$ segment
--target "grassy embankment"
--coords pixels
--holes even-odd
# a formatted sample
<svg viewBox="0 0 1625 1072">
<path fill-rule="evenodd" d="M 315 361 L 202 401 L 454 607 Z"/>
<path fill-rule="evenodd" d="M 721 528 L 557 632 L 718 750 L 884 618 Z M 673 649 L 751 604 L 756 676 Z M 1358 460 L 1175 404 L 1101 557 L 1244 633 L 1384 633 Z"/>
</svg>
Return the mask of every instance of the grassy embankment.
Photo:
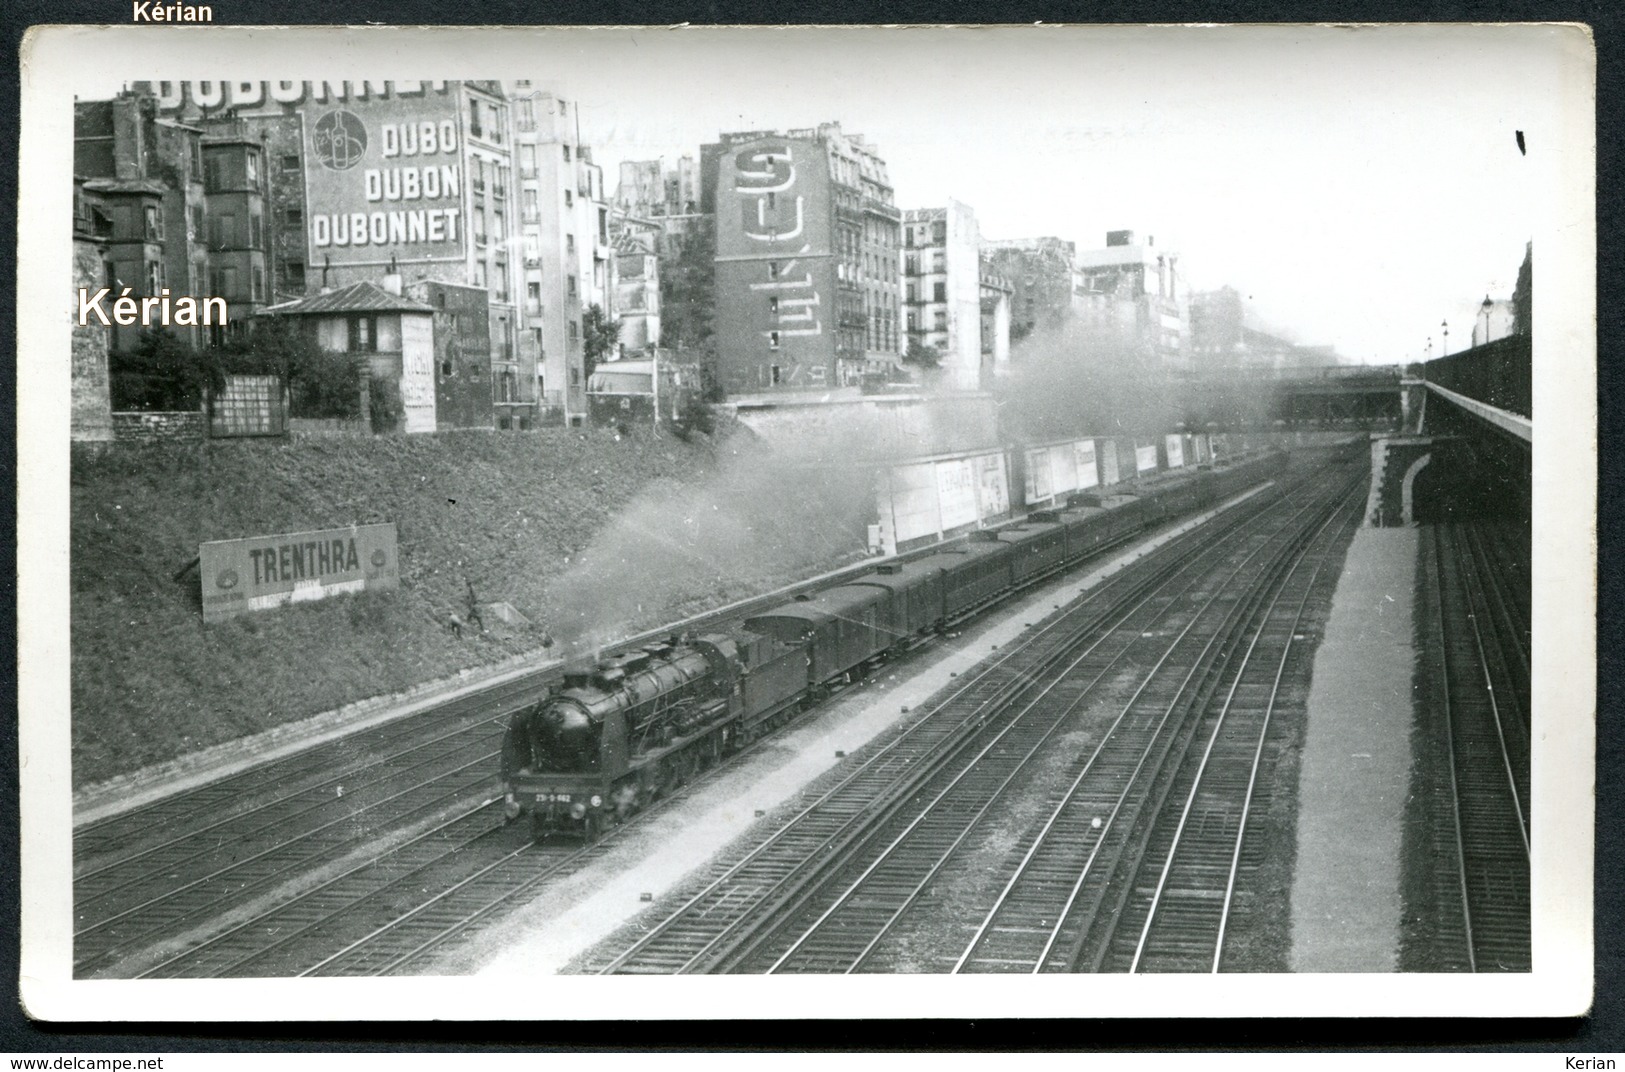
<svg viewBox="0 0 1625 1072">
<path fill-rule="evenodd" d="M 753 457 L 758 448 L 656 438 L 643 431 L 623 440 L 604 430 L 553 429 L 531 434 L 451 433 L 430 436 L 223 442 L 74 453 L 72 468 L 71 613 L 74 783 L 78 786 L 360 700 L 538 649 L 546 629 L 566 641 L 651 625 L 847 561 L 861 550 L 861 528 L 852 525 L 850 488 L 808 488 Z M 203 541 L 381 521 L 398 524 L 402 583 L 398 593 L 349 596 L 203 625 L 197 570 L 174 579 Z M 453 637 L 447 617 L 464 611 L 470 581 L 482 601 L 506 600 L 535 623 L 532 629 L 492 626 L 485 635 Z"/>
</svg>

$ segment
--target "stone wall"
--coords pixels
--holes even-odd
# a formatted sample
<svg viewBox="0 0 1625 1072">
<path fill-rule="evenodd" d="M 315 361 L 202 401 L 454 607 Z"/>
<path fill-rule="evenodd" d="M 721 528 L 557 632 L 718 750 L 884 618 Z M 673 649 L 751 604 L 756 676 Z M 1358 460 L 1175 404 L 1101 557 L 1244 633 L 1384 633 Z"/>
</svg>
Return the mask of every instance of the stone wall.
<svg viewBox="0 0 1625 1072">
<path fill-rule="evenodd" d="M 111 412 L 111 425 L 114 439 L 121 443 L 143 443 L 204 440 L 207 431 L 205 417 L 201 411 L 171 411 L 167 412 Z"/>
<path fill-rule="evenodd" d="M 109 360 L 109 329 L 98 325 L 80 325 L 75 317 L 71 338 L 71 411 L 70 434 L 73 441 L 110 441 L 114 439 L 110 405 Z M 74 263 L 75 285 L 93 291 L 101 285 L 105 272 L 100 248 L 93 242 L 76 239 L 74 243 Z M 77 294 L 74 305 L 77 310 Z"/>
</svg>

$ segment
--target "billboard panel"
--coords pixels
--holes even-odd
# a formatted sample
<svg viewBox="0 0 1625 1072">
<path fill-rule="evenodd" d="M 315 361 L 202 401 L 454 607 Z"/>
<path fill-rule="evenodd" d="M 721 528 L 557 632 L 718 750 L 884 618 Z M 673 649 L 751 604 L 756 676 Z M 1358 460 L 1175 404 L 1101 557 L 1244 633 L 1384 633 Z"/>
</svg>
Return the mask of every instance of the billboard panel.
<svg viewBox="0 0 1625 1072">
<path fill-rule="evenodd" d="M 1060 497 L 1078 489 L 1077 463 L 1074 452 L 1070 444 L 1057 444 L 1049 449 L 1052 477 L 1051 482 L 1052 494 Z"/>
<path fill-rule="evenodd" d="M 1051 468 L 1048 448 L 1028 449 L 1025 456 L 1024 502 L 1029 505 L 1047 500 L 1052 496 L 1051 483 Z"/>
<path fill-rule="evenodd" d="M 1099 456 L 1102 470 L 1102 483 L 1106 485 L 1116 484 L 1120 481 L 1119 460 L 1117 447 L 1115 442 L 1111 440 L 1103 440 L 1103 449 Z"/>
<path fill-rule="evenodd" d="M 1155 443 L 1141 446 L 1136 442 L 1135 449 L 1136 468 L 1138 472 L 1146 472 L 1157 469 L 1157 449 Z"/>
<path fill-rule="evenodd" d="M 366 589 L 395 589 L 399 582 L 396 524 L 388 523 L 200 543 L 198 548 L 204 620 L 208 622 L 221 621 L 239 614 Z"/>
<path fill-rule="evenodd" d="M 1185 463 L 1182 436 L 1175 434 L 1165 436 L 1165 447 L 1167 455 L 1169 468 L 1182 467 Z"/>
<path fill-rule="evenodd" d="M 312 257 L 337 265 L 386 263 L 392 252 L 407 262 L 424 259 L 462 259 L 464 252 L 464 162 L 455 96 L 442 90 L 409 97 L 379 96 L 306 106 L 307 222 Z"/>
<path fill-rule="evenodd" d="M 903 543 L 928 535 L 935 535 L 940 531 L 936 484 L 933 465 L 928 463 L 894 467 L 888 475 L 895 542 Z"/>
<path fill-rule="evenodd" d="M 1084 490 L 1098 486 L 1100 481 L 1097 469 L 1095 444 L 1093 440 L 1081 440 L 1073 443 L 1074 459 L 1078 477 L 1077 489 Z"/>
<path fill-rule="evenodd" d="M 978 471 L 979 488 L 980 518 L 984 520 L 1006 514 L 1010 509 L 1008 476 L 1005 453 L 1000 452 L 982 455 L 973 461 Z"/>
<path fill-rule="evenodd" d="M 939 506 L 942 526 L 944 530 L 977 522 L 979 518 L 977 495 L 977 475 L 969 458 L 961 458 L 936 463 L 936 472 Z"/>
</svg>

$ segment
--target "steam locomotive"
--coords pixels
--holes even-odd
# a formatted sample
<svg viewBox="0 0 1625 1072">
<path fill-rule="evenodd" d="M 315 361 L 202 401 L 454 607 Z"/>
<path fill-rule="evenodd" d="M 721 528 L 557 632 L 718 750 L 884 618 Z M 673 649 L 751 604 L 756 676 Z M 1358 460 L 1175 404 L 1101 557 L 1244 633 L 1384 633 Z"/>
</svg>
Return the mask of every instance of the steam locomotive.
<svg viewBox="0 0 1625 1072">
<path fill-rule="evenodd" d="M 504 737 L 501 760 L 507 818 L 530 816 L 535 837 L 569 832 L 589 839 L 676 788 L 721 757 L 779 726 L 803 706 L 862 676 L 869 668 L 980 611 L 991 603 L 1166 520 L 1188 514 L 1269 478 L 1279 470 L 1283 455 L 1272 453 L 1235 466 L 1208 472 L 1133 496 L 1076 495 L 1065 509 L 1035 512 L 1021 522 L 976 532 L 960 543 L 908 561 L 891 561 L 824 590 L 796 597 L 725 629 L 671 638 L 567 670 L 557 690 L 513 717 Z"/>
</svg>

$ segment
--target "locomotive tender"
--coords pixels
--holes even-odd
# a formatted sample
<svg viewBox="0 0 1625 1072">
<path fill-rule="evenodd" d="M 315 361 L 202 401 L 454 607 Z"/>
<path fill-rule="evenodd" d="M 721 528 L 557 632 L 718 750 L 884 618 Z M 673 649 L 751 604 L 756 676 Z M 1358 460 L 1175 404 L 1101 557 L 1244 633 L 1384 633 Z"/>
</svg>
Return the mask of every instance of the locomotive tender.
<svg viewBox="0 0 1625 1072">
<path fill-rule="evenodd" d="M 1035 512 L 1021 522 L 977 532 L 958 544 L 906 561 L 893 561 L 822 591 L 798 596 L 731 627 L 666 640 L 566 671 L 558 689 L 512 718 L 503 742 L 501 764 L 507 818 L 531 817 L 533 834 L 574 833 L 589 839 L 685 782 L 696 772 L 786 721 L 793 713 L 838 686 L 859 678 L 868 668 L 1004 597 L 1166 520 L 1189 514 L 1269 478 L 1280 469 L 1282 455 L 1272 454 L 1130 495 L 1079 494 L 1066 508 Z"/>
</svg>

